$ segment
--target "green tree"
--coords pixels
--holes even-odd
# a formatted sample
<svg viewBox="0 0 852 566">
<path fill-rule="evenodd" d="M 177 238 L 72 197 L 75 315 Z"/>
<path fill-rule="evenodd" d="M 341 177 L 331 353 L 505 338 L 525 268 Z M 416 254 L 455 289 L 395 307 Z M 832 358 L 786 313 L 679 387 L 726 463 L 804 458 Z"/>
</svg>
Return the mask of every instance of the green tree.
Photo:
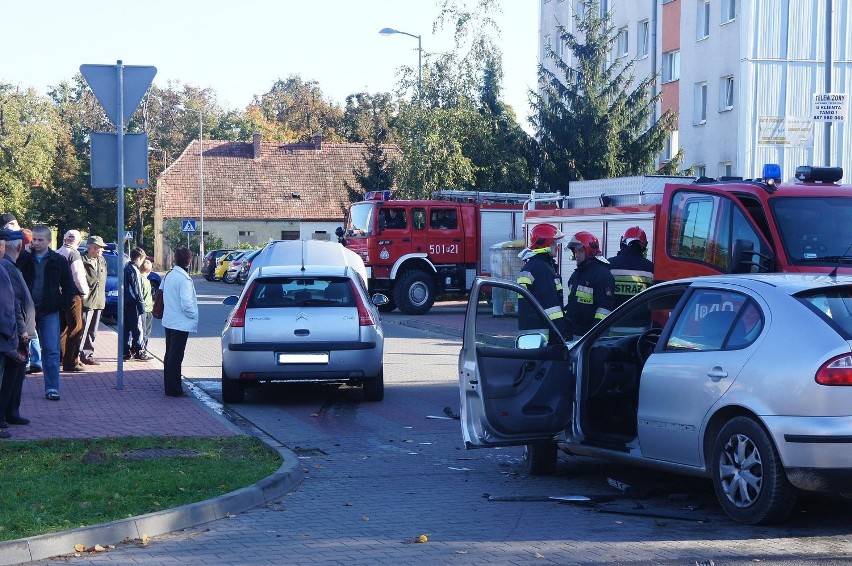
<svg viewBox="0 0 852 566">
<path fill-rule="evenodd" d="M 364 154 L 365 161 L 363 165 L 352 170 L 358 186 L 354 186 L 347 181 L 344 181 L 344 186 L 347 192 L 349 202 L 356 202 L 362 200 L 366 191 L 390 190 L 394 188 L 397 169 L 397 160 L 387 154 L 387 142 L 389 133 L 386 127 L 382 125 L 381 115 L 376 108 L 374 115 L 372 133 L 366 143 Z"/>
<path fill-rule="evenodd" d="M 548 47 L 548 54 L 556 71 L 539 66 L 539 83 L 543 86 L 541 92 L 530 92 L 535 114 L 531 119 L 540 144 L 541 158 L 540 182 L 546 189 L 567 193 L 569 180 L 594 179 L 645 174 L 655 172 L 655 162 L 676 124 L 677 114 L 668 110 L 653 124 L 651 119 L 662 94 L 651 96 L 651 88 L 659 77 L 651 75 L 641 80 L 629 91 L 634 79 L 633 62 L 618 58 L 608 59 L 616 42 L 618 31 L 612 23 L 608 12 L 601 14 L 599 0 L 584 0 L 581 14 L 575 16 L 577 35 L 559 26 L 559 41 L 563 41 L 576 66 L 570 65 Z M 680 160 L 680 154 L 668 164 L 665 172 L 676 170 Z"/>
<path fill-rule="evenodd" d="M 377 126 L 384 130 L 386 137 L 385 143 L 393 141 L 393 131 L 396 121 L 397 106 L 390 93 L 375 93 L 361 92 L 347 96 L 342 118 L 340 124 L 339 133 L 347 142 L 366 143 L 375 137 Z"/>
<path fill-rule="evenodd" d="M 292 75 L 285 79 L 276 81 L 269 92 L 255 98 L 247 110 L 248 118 L 258 125 L 264 139 L 285 142 L 309 141 L 313 135 L 321 135 L 324 140 L 335 142 L 340 141 L 338 130 L 342 114 L 340 107 L 326 100 L 317 81 L 303 81 L 299 75 Z"/>
<path fill-rule="evenodd" d="M 60 138 L 63 134 L 60 118 L 49 100 L 37 94 L 34 89 L 21 90 L 11 85 L 0 83 L 0 212 L 14 212 L 24 224 L 29 223 L 39 211 L 32 211 L 33 187 L 52 186 L 51 175 L 57 161 Z"/>
</svg>

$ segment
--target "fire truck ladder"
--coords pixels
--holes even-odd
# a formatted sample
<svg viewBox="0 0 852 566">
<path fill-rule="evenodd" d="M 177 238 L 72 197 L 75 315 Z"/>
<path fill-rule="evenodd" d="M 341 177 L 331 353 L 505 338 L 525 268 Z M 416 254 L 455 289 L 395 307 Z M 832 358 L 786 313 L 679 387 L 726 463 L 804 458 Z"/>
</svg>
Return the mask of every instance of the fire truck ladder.
<svg viewBox="0 0 852 566">
<path fill-rule="evenodd" d="M 466 202 L 502 204 L 524 204 L 530 201 L 537 202 L 551 202 L 558 201 L 563 198 L 560 192 L 550 193 L 539 193 L 533 192 L 529 194 L 474 191 L 454 190 L 439 190 L 432 193 L 432 199 L 437 200 L 444 200 L 458 202 Z"/>
</svg>

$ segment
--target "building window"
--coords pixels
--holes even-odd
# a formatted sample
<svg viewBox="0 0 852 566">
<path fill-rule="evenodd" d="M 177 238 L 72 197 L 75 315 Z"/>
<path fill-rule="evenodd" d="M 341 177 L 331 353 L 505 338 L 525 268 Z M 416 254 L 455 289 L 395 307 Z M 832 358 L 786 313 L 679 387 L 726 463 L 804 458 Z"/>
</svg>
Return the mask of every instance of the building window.
<svg viewBox="0 0 852 566">
<path fill-rule="evenodd" d="M 709 36 L 710 22 L 709 23 L 710 15 L 710 4 L 709 0 L 699 0 L 697 7 L 696 30 L 696 39 L 701 40 Z"/>
<path fill-rule="evenodd" d="M 694 125 L 700 125 L 706 123 L 707 113 L 707 83 L 705 82 L 695 84 L 694 103 L 694 119 L 693 121 Z"/>
<path fill-rule="evenodd" d="M 549 53 L 551 45 L 551 36 L 548 34 L 543 37 L 541 49 L 541 55 L 540 60 L 543 61 L 549 57 Z"/>
<path fill-rule="evenodd" d="M 574 12 L 578 20 L 582 20 L 585 15 L 585 0 L 580 0 L 576 3 Z"/>
<path fill-rule="evenodd" d="M 659 157 L 660 159 L 661 165 L 667 163 L 677 155 L 679 144 L 679 132 L 675 130 L 670 132 L 669 136 L 667 139 L 662 152 Z"/>
<path fill-rule="evenodd" d="M 627 55 L 629 50 L 629 41 L 628 28 L 624 26 L 619 32 L 617 38 L 617 51 L 616 53 L 618 57 L 622 57 Z"/>
<path fill-rule="evenodd" d="M 733 175 L 732 162 L 720 162 L 719 167 L 718 174 L 720 179 L 726 177 L 732 177 Z"/>
<path fill-rule="evenodd" d="M 731 75 L 726 77 L 722 77 L 720 81 L 720 111 L 727 111 L 733 109 L 734 101 L 734 79 Z"/>
<path fill-rule="evenodd" d="M 706 177 L 706 166 L 704 165 L 693 165 L 693 171 L 695 176 L 699 178 Z"/>
<path fill-rule="evenodd" d="M 679 80 L 680 62 L 680 54 L 679 50 L 668 52 L 663 54 L 663 59 L 662 80 L 664 83 Z"/>
<path fill-rule="evenodd" d="M 255 235 L 255 231 L 238 231 L 238 236 L 241 237 L 251 237 Z"/>
<path fill-rule="evenodd" d="M 736 18 L 736 0 L 722 0 L 722 4 L 721 23 L 723 24 L 732 21 Z"/>
<path fill-rule="evenodd" d="M 564 55 L 565 47 L 565 42 L 561 37 L 557 40 L 556 49 L 556 53 L 559 58 L 562 59 Z"/>
<path fill-rule="evenodd" d="M 296 240 L 300 239 L 300 232 L 297 230 L 281 230 L 281 240 Z"/>
<path fill-rule="evenodd" d="M 650 27 L 649 20 L 643 20 L 638 23 L 637 30 L 637 59 L 648 57 L 649 53 L 650 39 Z"/>
</svg>

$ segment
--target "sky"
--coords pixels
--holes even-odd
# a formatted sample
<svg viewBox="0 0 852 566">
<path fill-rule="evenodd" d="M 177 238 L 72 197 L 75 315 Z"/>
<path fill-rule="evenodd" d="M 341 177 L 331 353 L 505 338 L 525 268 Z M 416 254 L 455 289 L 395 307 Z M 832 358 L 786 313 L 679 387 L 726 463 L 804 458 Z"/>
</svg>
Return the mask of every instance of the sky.
<svg viewBox="0 0 852 566">
<path fill-rule="evenodd" d="M 222 108 L 242 110 L 252 101 L 253 95 L 266 93 L 277 79 L 298 73 L 305 80 L 316 80 L 326 97 L 343 106 L 347 95 L 358 92 L 393 92 L 400 66 L 417 64 L 417 39 L 403 35 L 382 36 L 377 32 L 386 26 L 420 36 L 424 53 L 448 51 L 452 46 L 450 33 L 432 34 L 432 25 L 439 13 L 438 0 L 0 0 L 0 10 L 4 24 L 0 40 L 0 81 L 46 94 L 48 87 L 72 78 L 82 64 L 144 65 L 158 68 L 154 83 L 164 88 L 169 80 L 215 90 Z M 538 0 L 501 0 L 502 14 L 497 14 L 504 70 L 503 97 L 514 109 L 522 126 L 528 129 L 528 90 L 536 85 Z"/>
</svg>

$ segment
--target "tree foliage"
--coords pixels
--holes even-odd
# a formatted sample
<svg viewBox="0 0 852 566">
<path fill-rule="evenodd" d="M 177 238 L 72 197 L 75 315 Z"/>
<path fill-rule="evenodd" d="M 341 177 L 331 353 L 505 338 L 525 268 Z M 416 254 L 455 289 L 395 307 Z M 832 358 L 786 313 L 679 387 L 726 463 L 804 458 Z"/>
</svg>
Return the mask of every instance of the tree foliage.
<svg viewBox="0 0 852 566">
<path fill-rule="evenodd" d="M 398 164 L 396 159 L 388 155 L 387 149 L 390 133 L 386 123 L 387 116 L 385 114 L 386 106 L 384 97 L 380 96 L 372 99 L 370 114 L 371 118 L 371 127 L 368 132 L 358 133 L 359 137 L 363 135 L 369 136 L 365 139 L 358 139 L 366 144 L 364 155 L 365 161 L 363 165 L 354 169 L 353 173 L 357 186 L 344 180 L 344 184 L 349 202 L 355 202 L 363 200 L 364 193 L 369 191 L 392 190 L 395 186 Z M 347 98 L 347 109 L 351 106 Z M 367 98 L 361 98 L 362 103 Z M 363 108 L 360 103 L 358 108 Z"/>
<path fill-rule="evenodd" d="M 651 123 L 655 108 L 662 94 L 651 96 L 651 89 L 658 76 L 649 76 L 639 81 L 632 91 L 628 89 L 634 78 L 632 61 L 625 62 L 622 58 L 610 58 L 618 33 L 611 21 L 609 13 L 601 14 L 599 0 L 584 0 L 582 13 L 575 16 L 577 35 L 560 26 L 559 41 L 563 41 L 573 60 L 574 66 L 559 57 L 551 48 L 547 51 L 556 71 L 551 71 L 543 65 L 539 68 L 540 93 L 531 92 L 535 114 L 531 119 L 541 145 L 542 161 L 540 183 L 549 189 L 566 193 L 569 180 L 607 178 L 652 173 L 655 169 L 655 160 L 662 150 L 676 123 L 677 115 L 669 109 L 656 122 Z M 678 163 L 676 158 L 668 168 L 675 169 Z"/>
<path fill-rule="evenodd" d="M 338 142 L 342 140 L 337 132 L 343 113 L 339 107 L 326 100 L 318 83 L 312 80 L 305 81 L 298 75 L 291 75 L 286 79 L 280 79 L 274 83 L 269 92 L 257 97 L 247 109 L 248 116 L 260 129 L 264 139 L 285 142 L 309 141 L 314 135 L 320 135 L 329 142 Z"/>
</svg>

